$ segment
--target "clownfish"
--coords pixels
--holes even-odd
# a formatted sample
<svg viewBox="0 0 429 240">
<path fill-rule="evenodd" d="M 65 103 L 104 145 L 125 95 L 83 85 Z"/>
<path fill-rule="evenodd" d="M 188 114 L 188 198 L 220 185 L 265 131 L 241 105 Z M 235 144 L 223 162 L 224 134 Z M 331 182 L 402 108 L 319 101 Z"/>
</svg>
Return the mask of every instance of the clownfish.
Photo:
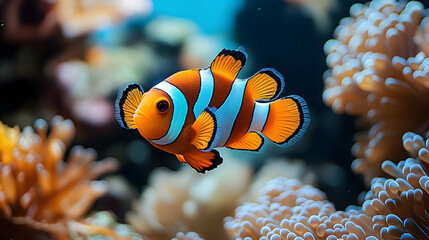
<svg viewBox="0 0 429 240">
<path fill-rule="evenodd" d="M 194 69 L 178 72 L 164 80 L 145 93 L 140 85 L 134 82 L 123 85 L 119 90 L 115 104 L 116 119 L 121 127 L 128 129 L 138 129 L 141 135 L 154 146 L 162 150 L 176 155 L 179 161 L 186 163 L 200 173 L 216 168 L 223 161 L 218 152 L 213 148 L 222 147 L 239 150 L 258 151 L 264 146 L 265 137 L 278 145 L 287 146 L 294 144 L 302 137 L 309 125 L 310 117 L 308 107 L 304 99 L 296 95 L 290 95 L 286 97 L 279 97 L 284 87 L 284 80 L 282 75 L 272 68 L 264 68 L 248 79 L 237 79 L 237 75 L 245 64 L 248 55 L 242 46 L 235 50 L 223 49 L 207 69 Z"/>
</svg>

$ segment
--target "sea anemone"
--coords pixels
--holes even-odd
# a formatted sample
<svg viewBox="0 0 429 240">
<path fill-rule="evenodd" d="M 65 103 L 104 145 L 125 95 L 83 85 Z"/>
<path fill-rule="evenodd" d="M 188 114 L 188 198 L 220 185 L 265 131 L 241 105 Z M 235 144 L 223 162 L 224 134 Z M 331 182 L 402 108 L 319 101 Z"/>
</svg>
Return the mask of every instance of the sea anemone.
<svg viewBox="0 0 429 240">
<path fill-rule="evenodd" d="M 142 237 L 136 233 L 132 227 L 126 224 L 121 224 L 117 222 L 115 215 L 107 211 L 100 211 L 93 214 L 86 218 L 86 221 L 92 225 L 99 227 L 101 231 L 96 232 L 87 239 L 90 240 L 101 240 L 99 239 L 107 240 L 105 235 L 102 233 L 107 229 L 112 229 L 117 235 L 113 240 L 121 238 L 125 240 L 142 240 Z M 74 240 L 82 240 L 78 232 L 72 231 L 71 234 Z"/>
<path fill-rule="evenodd" d="M 403 146 L 412 157 L 398 163 L 397 165 L 390 161 L 385 161 L 382 165 L 383 171 L 394 179 L 374 178 L 371 185 L 371 190 L 367 193 L 362 207 L 351 206 L 345 211 L 336 211 L 333 205 L 327 201 L 323 193 L 309 185 L 304 185 L 295 179 L 277 178 L 270 181 L 262 191 L 259 200 L 255 203 L 246 203 L 236 209 L 235 216 L 226 218 L 224 227 L 231 238 L 250 239 L 365 239 L 429 239 L 428 225 L 429 221 L 427 207 L 429 203 L 429 174 L 427 170 L 429 165 L 429 139 L 424 139 L 422 136 L 409 132 L 403 136 Z"/>
<path fill-rule="evenodd" d="M 267 181 L 278 176 L 284 176 L 292 178 L 307 178 L 304 174 L 305 165 L 301 162 L 297 161 L 292 162 L 276 160 L 269 162 L 253 176 L 250 165 L 230 157 L 223 167 L 204 175 L 198 174 L 187 166 L 183 166 L 177 173 L 163 169 L 156 169 L 149 178 L 149 187 L 144 190 L 140 200 L 129 215 L 128 219 L 132 226 L 146 239 L 170 239 L 175 237 L 179 239 L 227 239 L 227 235 L 223 227 L 223 219 L 233 214 L 235 208 L 245 201 L 253 201 Z"/>
<path fill-rule="evenodd" d="M 383 239 L 429 239 L 429 213 L 427 207 L 429 203 L 429 173 L 428 169 L 429 159 L 429 140 L 425 139 L 421 136 L 414 133 L 408 132 L 403 137 L 403 145 L 411 157 L 396 164 L 390 161 L 385 161 L 382 166 L 383 171 L 394 179 L 377 178 L 373 179 L 371 189 L 366 196 L 366 200 L 363 205 L 363 210 L 367 216 L 373 216 L 373 228 L 379 232 Z M 429 136 L 429 131 L 426 135 Z"/>
<path fill-rule="evenodd" d="M 92 180 L 103 174 L 117 169 L 117 162 L 113 158 L 95 162 L 96 154 L 94 150 L 81 147 L 74 147 L 70 152 L 68 160 L 64 161 L 65 150 L 74 136 L 75 129 L 73 123 L 69 120 L 64 120 L 60 117 L 55 117 L 52 121 L 52 128 L 48 131 L 48 124 L 43 120 L 37 120 L 33 128 L 27 127 L 20 133 L 18 127 L 10 128 L 0 122 L 0 239 L 28 239 L 28 235 L 36 238 L 40 235 L 54 237 L 58 239 L 70 239 L 71 230 L 77 232 L 79 236 L 86 236 L 94 233 L 101 232 L 106 236 L 117 237 L 115 233 L 109 229 L 91 225 L 82 218 L 87 212 L 97 198 L 106 191 L 106 183 Z"/>
<path fill-rule="evenodd" d="M 146 239 L 170 239 L 176 236 L 177 232 L 186 232 L 193 231 L 208 239 L 225 239 L 226 235 L 222 226 L 223 218 L 233 213 L 235 208 L 239 205 L 239 198 L 246 192 L 251 180 L 251 168 L 247 164 L 230 161 L 217 171 L 210 172 L 204 175 L 198 174 L 187 166 L 183 166 L 178 172 L 174 172 L 164 169 L 157 169 L 149 176 L 149 187 L 144 190 L 142 194 L 141 199 L 134 208 L 136 210 L 128 215 L 128 220 L 133 227 Z"/>
<path fill-rule="evenodd" d="M 362 214 L 357 211 L 337 212 L 332 204 L 326 200 L 325 194 L 319 190 L 309 185 L 304 185 L 296 179 L 288 179 L 280 177 L 270 181 L 262 191 L 259 199 L 257 203 L 246 203 L 236 209 L 234 218 L 230 217 L 226 218 L 224 226 L 231 239 L 330 239 L 334 239 L 342 237 L 342 239 L 362 239 L 369 236 L 373 233 L 371 225 L 371 218 Z"/>
<path fill-rule="evenodd" d="M 328 55 L 326 60 L 330 69 L 325 74 L 325 90 L 323 96 L 324 101 L 338 113 L 346 113 L 359 117 L 360 122 L 365 131 L 358 134 L 352 150 L 357 158 L 351 166 L 356 173 L 363 173 L 368 184 L 374 176 L 382 176 L 381 165 L 382 161 L 388 159 L 394 162 L 401 160 L 406 154 L 401 145 L 401 137 L 406 131 L 411 131 L 421 134 L 429 129 L 428 115 L 426 110 L 429 106 L 429 75 L 427 69 L 429 63 L 424 52 L 418 52 L 424 48 L 422 38 L 418 42 L 416 37 L 423 34 L 419 26 L 422 19 L 423 5 L 418 2 L 412 1 L 406 4 L 392 0 L 375 0 L 366 5 L 356 4 L 350 9 L 351 17 L 342 20 L 335 33 L 336 39 L 328 41 L 325 46 L 325 51 Z"/>
<path fill-rule="evenodd" d="M 185 234 L 186 233 L 179 232 L 179 233 L 175 235 L 177 236 L 176 237 L 172 239 L 175 240 L 202 240 L 204 239 L 200 237 L 197 233 L 193 232 L 189 232 Z"/>
</svg>

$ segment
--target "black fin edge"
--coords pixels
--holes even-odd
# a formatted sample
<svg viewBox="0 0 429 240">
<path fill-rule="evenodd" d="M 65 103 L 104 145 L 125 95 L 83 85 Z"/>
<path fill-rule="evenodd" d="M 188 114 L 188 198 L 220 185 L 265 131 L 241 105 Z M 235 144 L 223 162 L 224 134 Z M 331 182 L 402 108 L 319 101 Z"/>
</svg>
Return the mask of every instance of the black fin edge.
<svg viewBox="0 0 429 240">
<path fill-rule="evenodd" d="M 124 84 L 119 88 L 116 100 L 115 101 L 115 118 L 121 127 L 126 129 L 130 129 L 124 119 L 124 112 L 122 108 L 122 106 L 125 102 L 128 93 L 133 90 L 137 88 L 142 92 L 143 95 L 144 91 L 142 87 L 139 83 L 135 82 L 130 82 L 125 84 Z"/>
<path fill-rule="evenodd" d="M 263 147 L 265 142 L 265 138 L 261 136 L 261 134 L 257 132 L 256 132 L 262 140 L 262 142 L 260 146 L 256 149 L 255 150 L 245 149 L 239 149 L 230 147 L 226 147 L 226 148 L 234 150 L 242 151 L 253 152 L 259 152 L 262 148 Z"/>
<path fill-rule="evenodd" d="M 310 114 L 308 106 L 305 100 L 301 97 L 297 95 L 290 95 L 286 97 L 284 97 L 294 100 L 298 107 L 298 110 L 300 114 L 300 123 L 296 130 L 284 141 L 279 143 L 275 142 L 277 144 L 286 147 L 294 145 L 298 140 L 300 140 L 308 129 L 310 124 Z"/>
<path fill-rule="evenodd" d="M 218 127 L 217 119 L 216 118 L 215 113 L 217 109 L 213 107 L 207 107 L 203 110 L 205 111 L 211 116 L 214 122 L 214 128 L 212 136 L 208 143 L 206 148 L 201 150 L 206 151 L 212 146 L 212 145 L 217 133 Z"/>
<path fill-rule="evenodd" d="M 194 169 L 199 173 L 206 173 L 204 172 L 209 171 L 214 169 L 218 166 L 223 163 L 223 158 L 222 158 L 217 150 L 212 150 L 213 154 L 214 152 L 214 157 L 215 158 L 211 159 L 212 165 L 209 166 L 200 170 L 198 170 Z"/>
<path fill-rule="evenodd" d="M 243 46 L 241 46 L 235 50 L 232 50 L 224 49 L 217 55 L 219 56 L 224 55 L 228 56 L 232 56 L 235 60 L 239 60 L 241 63 L 242 68 L 245 64 L 247 60 L 247 56 L 248 56 L 246 51 L 245 50 Z"/>
<path fill-rule="evenodd" d="M 273 97 L 269 100 L 267 101 L 271 101 L 277 99 L 283 91 L 285 86 L 285 81 L 283 75 L 273 68 L 264 68 L 255 74 L 256 75 L 260 73 L 264 73 L 268 75 L 272 78 L 277 82 L 277 87 L 276 92 Z"/>
</svg>

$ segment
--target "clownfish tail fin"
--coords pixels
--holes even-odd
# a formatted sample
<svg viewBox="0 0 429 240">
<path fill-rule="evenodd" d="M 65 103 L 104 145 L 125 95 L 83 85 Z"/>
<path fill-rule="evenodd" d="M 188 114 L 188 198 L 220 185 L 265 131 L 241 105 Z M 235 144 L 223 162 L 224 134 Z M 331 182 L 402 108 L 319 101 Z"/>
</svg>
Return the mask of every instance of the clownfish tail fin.
<svg viewBox="0 0 429 240">
<path fill-rule="evenodd" d="M 277 144 L 285 147 L 295 144 L 304 134 L 308 128 L 310 123 L 310 113 L 307 104 L 304 99 L 296 95 L 291 95 L 284 98 L 265 104 L 269 104 L 266 120 L 261 130 L 262 134 Z"/>
<path fill-rule="evenodd" d="M 212 63 L 210 67 L 212 73 L 216 76 L 223 77 L 232 81 L 236 79 L 237 75 L 245 64 L 247 59 L 247 54 L 244 48 L 241 46 L 235 50 L 231 50 L 223 49 L 217 56 Z"/>
<path fill-rule="evenodd" d="M 283 90 L 285 85 L 283 76 L 279 72 L 273 68 L 264 68 L 248 79 L 247 88 L 246 86 L 246 91 L 249 91 L 251 95 L 254 100 L 272 100 L 277 98 Z"/>
<path fill-rule="evenodd" d="M 135 82 L 130 82 L 122 85 L 118 91 L 117 97 L 115 103 L 115 117 L 120 126 L 127 129 L 136 129 L 137 127 L 134 122 L 134 114 L 140 103 L 142 99 L 143 93 L 143 89 L 139 83 Z"/>
</svg>

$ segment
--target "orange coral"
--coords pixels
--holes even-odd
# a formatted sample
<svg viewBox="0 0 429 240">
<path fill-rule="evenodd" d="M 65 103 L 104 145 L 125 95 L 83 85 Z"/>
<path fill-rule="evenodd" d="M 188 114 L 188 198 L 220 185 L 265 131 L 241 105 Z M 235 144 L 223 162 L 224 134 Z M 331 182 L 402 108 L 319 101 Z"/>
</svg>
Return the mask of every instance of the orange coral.
<svg viewBox="0 0 429 240">
<path fill-rule="evenodd" d="M 16 125 L 14 128 L 10 128 L 0 122 L 0 162 L 5 163 L 9 163 L 12 161 L 13 157 L 13 149 L 17 143 L 20 132 L 18 127 Z"/>
<path fill-rule="evenodd" d="M 90 225 L 81 218 L 89 209 L 97 197 L 105 192 L 107 186 L 102 182 L 92 180 L 117 168 L 117 163 L 113 158 L 95 162 L 96 154 L 94 150 L 81 147 L 74 147 L 71 151 L 67 163 L 63 161 L 64 154 L 74 135 L 75 130 L 72 122 L 56 116 L 52 122 L 52 127 L 48 135 L 48 126 L 44 120 L 36 120 L 34 129 L 26 126 L 20 134 L 17 128 L 9 128 L 0 123 L 0 239 L 26 239 L 30 236 L 36 236 L 41 234 L 53 236 L 58 239 L 70 239 L 69 230 L 77 231 L 83 236 L 96 232 L 101 232 L 108 236 L 116 236 L 111 230 Z"/>
<path fill-rule="evenodd" d="M 325 91 L 323 95 L 324 101 L 338 113 L 346 113 L 358 116 L 363 126 L 368 130 L 357 135 L 357 142 L 352 149 L 357 158 L 351 166 L 356 173 L 363 173 L 368 183 L 375 176 L 382 175 L 381 162 L 387 159 L 397 162 L 405 156 L 405 152 L 401 147 L 401 136 L 408 131 L 422 133 L 429 129 L 429 116 L 426 110 L 429 106 L 429 75 L 427 70 L 428 62 L 425 53 L 418 53 L 424 46 L 415 44 L 415 37 L 422 19 L 423 4 L 412 1 L 406 4 L 392 0 L 376 0 L 366 5 L 356 4 L 350 10 L 352 16 L 342 20 L 336 31 L 336 39 L 327 41 L 325 48 L 327 55 L 327 63 L 330 68 L 325 75 Z"/>
</svg>

